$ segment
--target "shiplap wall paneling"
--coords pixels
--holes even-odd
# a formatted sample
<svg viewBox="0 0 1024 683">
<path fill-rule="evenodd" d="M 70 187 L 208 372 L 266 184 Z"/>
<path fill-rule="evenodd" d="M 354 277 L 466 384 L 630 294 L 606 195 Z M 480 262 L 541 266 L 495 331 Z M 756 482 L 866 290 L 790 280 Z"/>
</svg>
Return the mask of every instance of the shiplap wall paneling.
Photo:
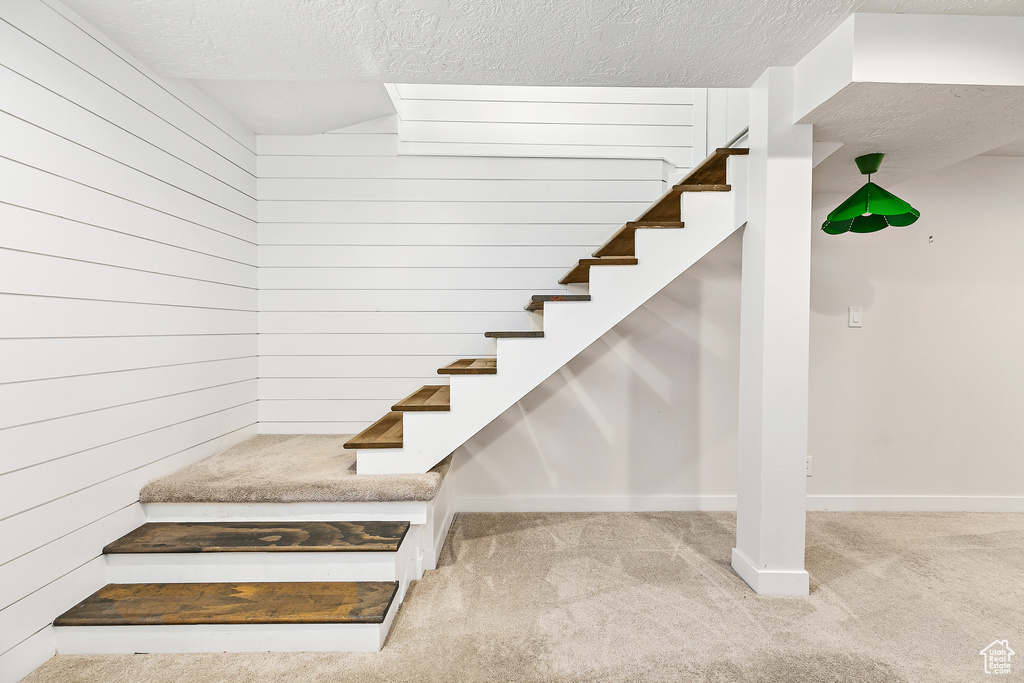
<svg viewBox="0 0 1024 683">
<path fill-rule="evenodd" d="M 53 653 L 51 620 L 103 583 L 102 547 L 143 521 L 137 493 L 145 483 L 213 453 L 257 432 L 257 253 L 255 136 L 190 84 L 162 81 L 56 1 L 26 0 L 0 4 L 0 539 L 0 681 L 16 680 Z"/>
<path fill-rule="evenodd" d="M 623 223 L 636 217 L 665 189 L 664 179 L 674 168 L 659 159 L 591 159 L 433 156 L 399 156 L 396 134 L 337 133 L 310 137 L 262 136 L 258 139 L 260 278 L 260 431 L 354 433 L 368 426 L 399 400 L 424 384 L 444 382 L 435 370 L 457 358 L 494 355 L 494 343 L 482 334 L 496 329 L 531 329 L 531 319 L 523 310 L 531 294 L 553 294 L 565 291 L 556 281 L 578 259 L 588 255 Z"/>
<path fill-rule="evenodd" d="M 469 85 L 390 84 L 386 85 L 399 114 L 399 150 L 401 154 L 451 155 L 664 158 L 674 166 L 673 181 L 706 156 L 707 89 L 669 88 L 477 86 Z"/>
</svg>

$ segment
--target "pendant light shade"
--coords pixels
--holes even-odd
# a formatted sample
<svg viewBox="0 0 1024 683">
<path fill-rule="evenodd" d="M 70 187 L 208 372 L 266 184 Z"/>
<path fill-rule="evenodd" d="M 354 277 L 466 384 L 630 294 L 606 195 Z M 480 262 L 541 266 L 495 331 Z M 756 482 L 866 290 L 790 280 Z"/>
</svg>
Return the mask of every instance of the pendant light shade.
<svg viewBox="0 0 1024 683">
<path fill-rule="evenodd" d="M 904 227 L 914 223 L 921 214 L 906 202 L 870 181 L 870 175 L 878 170 L 884 154 L 876 153 L 859 157 L 855 160 L 861 172 L 869 177 L 869 181 L 829 214 L 821 229 L 828 234 L 840 234 L 845 232 L 866 233 L 878 231 L 890 226 Z"/>
</svg>

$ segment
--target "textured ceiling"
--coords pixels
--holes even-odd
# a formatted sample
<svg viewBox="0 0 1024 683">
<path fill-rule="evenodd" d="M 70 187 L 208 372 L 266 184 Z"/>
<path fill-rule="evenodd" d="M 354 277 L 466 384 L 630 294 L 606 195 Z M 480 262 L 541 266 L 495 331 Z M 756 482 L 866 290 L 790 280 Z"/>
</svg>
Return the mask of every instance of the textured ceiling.
<svg viewBox="0 0 1024 683">
<path fill-rule="evenodd" d="M 877 177 L 881 185 L 895 184 L 921 173 L 937 169 L 1000 148 L 1002 155 L 1011 156 L 1020 145 L 1007 144 L 1024 139 L 1024 88 L 878 83 L 852 83 L 802 119 L 814 124 L 814 139 L 842 141 L 843 147 L 823 161 L 815 170 L 814 189 L 820 192 L 843 191 L 856 186 L 861 180 L 853 158 L 870 152 L 885 152 L 886 158 Z"/>
<path fill-rule="evenodd" d="M 280 81 L 347 81 L 552 85 L 607 85 L 716 87 L 747 87 L 770 65 L 792 65 L 853 11 L 917 13 L 1024 15 L 1023 0 L 660 0 L 63 0 L 70 7 L 158 73 L 175 78 Z"/>
</svg>

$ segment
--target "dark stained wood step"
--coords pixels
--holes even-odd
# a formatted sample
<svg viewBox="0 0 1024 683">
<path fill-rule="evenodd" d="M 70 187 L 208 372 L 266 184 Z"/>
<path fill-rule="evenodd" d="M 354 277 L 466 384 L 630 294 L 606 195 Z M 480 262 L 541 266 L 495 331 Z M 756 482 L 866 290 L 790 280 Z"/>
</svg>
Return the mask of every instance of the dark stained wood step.
<svg viewBox="0 0 1024 683">
<path fill-rule="evenodd" d="M 409 529 L 409 523 L 404 521 L 367 521 L 363 522 L 215 522 L 147 523 L 105 547 L 104 554 L 246 552 L 396 552 Z"/>
<path fill-rule="evenodd" d="M 485 337 L 490 338 L 542 338 L 544 335 L 543 331 L 491 331 L 489 332 L 485 332 Z"/>
<path fill-rule="evenodd" d="M 54 626 L 86 626 L 200 624 L 273 624 L 332 623 L 381 624 L 398 589 L 398 582 L 269 582 L 265 583 L 181 583 L 109 584 L 56 619 Z"/>
<path fill-rule="evenodd" d="M 636 220 L 641 221 L 662 221 L 677 222 L 681 220 L 679 196 L 682 192 L 713 191 L 730 191 L 730 186 L 726 184 L 726 163 L 729 156 L 748 154 L 749 150 L 745 148 L 720 148 L 695 167 L 678 183 L 671 188 L 642 215 Z"/>
<path fill-rule="evenodd" d="M 647 221 L 643 222 L 628 222 L 598 249 L 592 254 L 596 258 L 619 256 L 635 256 L 635 230 L 640 229 L 677 229 L 685 227 L 682 222 L 667 222 Z"/>
<path fill-rule="evenodd" d="M 487 374 L 497 374 L 497 358 L 479 358 L 477 359 L 460 359 L 444 367 L 438 369 L 438 374 L 445 375 L 464 375 Z"/>
<path fill-rule="evenodd" d="M 403 439 L 402 412 L 390 412 L 368 428 L 345 443 L 343 448 L 350 449 L 369 449 L 402 448 Z"/>
<path fill-rule="evenodd" d="M 621 265 L 636 265 L 638 262 L 636 258 L 628 257 L 611 257 L 607 258 L 595 258 L 583 259 L 559 280 L 559 284 L 589 283 L 590 266 Z"/>
<path fill-rule="evenodd" d="M 702 162 L 692 169 L 676 186 L 719 186 L 727 184 L 726 171 L 728 157 L 735 155 L 749 155 L 749 148 L 719 148 Z"/>
<path fill-rule="evenodd" d="M 428 385 L 421 388 L 392 406 L 392 411 L 450 411 L 450 385 Z"/>
<path fill-rule="evenodd" d="M 564 301 L 571 302 L 587 302 L 591 301 L 591 295 L 533 295 L 531 299 L 531 303 L 525 307 L 525 311 L 543 311 L 544 302 L 560 302 Z"/>
</svg>

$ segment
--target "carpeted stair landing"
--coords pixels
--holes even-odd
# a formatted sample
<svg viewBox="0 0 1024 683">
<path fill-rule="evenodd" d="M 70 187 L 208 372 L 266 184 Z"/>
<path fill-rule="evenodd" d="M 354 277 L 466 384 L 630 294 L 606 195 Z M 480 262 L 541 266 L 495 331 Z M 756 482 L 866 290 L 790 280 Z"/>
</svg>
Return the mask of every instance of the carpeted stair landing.
<svg viewBox="0 0 1024 683">
<path fill-rule="evenodd" d="M 258 435 L 227 450 L 149 484 L 141 490 L 141 503 L 249 503 L 427 501 L 433 500 L 450 464 L 450 456 L 425 474 L 357 475 L 355 452 L 342 448 L 351 435 Z"/>
</svg>

